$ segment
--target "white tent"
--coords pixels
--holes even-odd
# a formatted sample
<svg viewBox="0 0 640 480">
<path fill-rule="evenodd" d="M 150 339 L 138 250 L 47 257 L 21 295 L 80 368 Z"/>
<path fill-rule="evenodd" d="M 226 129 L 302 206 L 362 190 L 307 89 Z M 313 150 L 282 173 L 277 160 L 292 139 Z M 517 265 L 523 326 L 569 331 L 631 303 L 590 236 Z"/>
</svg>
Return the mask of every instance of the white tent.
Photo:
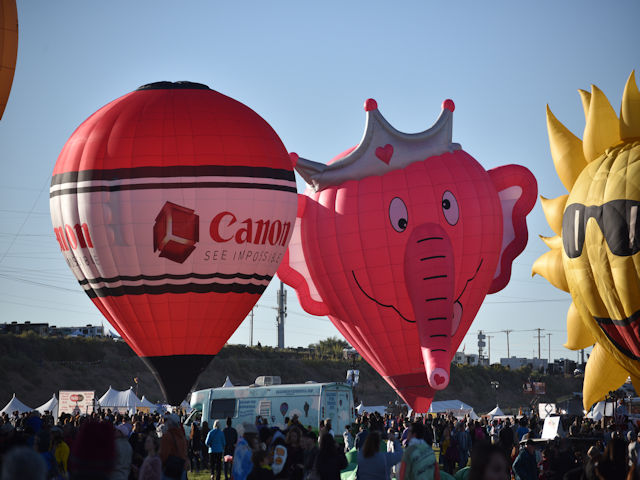
<svg viewBox="0 0 640 480">
<path fill-rule="evenodd" d="M 98 401 L 101 408 L 122 411 L 134 410 L 141 405 L 141 400 L 134 394 L 132 387 L 124 391 L 119 391 L 114 389 L 110 386 L 108 390 Z"/>
<path fill-rule="evenodd" d="M 55 420 L 58 415 L 58 400 L 54 392 L 51 399 L 42 405 L 35 409 L 43 415 L 45 411 L 49 411 Z"/>
<path fill-rule="evenodd" d="M 223 385 L 222 384 L 222 388 L 227 388 L 232 387 L 234 386 L 230 380 L 229 376 L 227 376 L 225 381 Z"/>
<path fill-rule="evenodd" d="M 143 395 L 140 406 L 141 407 L 149 408 L 149 412 L 154 412 L 159 410 L 163 408 L 162 407 L 150 401 Z"/>
<path fill-rule="evenodd" d="M 501 417 L 505 416 L 501 409 L 500 409 L 498 405 L 496 405 L 496 407 L 494 409 L 487 413 L 487 416 L 491 417 L 489 418 L 497 417 Z"/>
<path fill-rule="evenodd" d="M 33 409 L 27 406 L 19 400 L 16 397 L 15 393 L 14 393 L 11 400 L 5 406 L 0 412 L 1 413 L 6 413 L 9 415 L 16 411 L 20 413 L 31 412 Z"/>
<path fill-rule="evenodd" d="M 356 408 L 358 413 L 361 415 L 365 413 L 369 413 L 370 414 L 377 412 L 381 415 L 385 415 L 387 408 L 385 405 L 373 406 L 364 406 L 362 402 Z"/>
<path fill-rule="evenodd" d="M 614 404 L 611 402 L 606 402 L 602 401 L 595 404 L 591 410 L 587 413 L 586 417 L 597 421 L 601 420 L 605 416 L 612 417 L 614 412 Z"/>
<path fill-rule="evenodd" d="M 434 414 L 443 413 L 443 414 L 452 413 L 457 418 L 462 418 L 467 414 L 472 420 L 478 419 L 478 417 L 473 408 L 473 407 L 459 400 L 446 400 L 442 401 L 433 401 L 429 409 L 429 413 L 436 413 Z"/>
</svg>

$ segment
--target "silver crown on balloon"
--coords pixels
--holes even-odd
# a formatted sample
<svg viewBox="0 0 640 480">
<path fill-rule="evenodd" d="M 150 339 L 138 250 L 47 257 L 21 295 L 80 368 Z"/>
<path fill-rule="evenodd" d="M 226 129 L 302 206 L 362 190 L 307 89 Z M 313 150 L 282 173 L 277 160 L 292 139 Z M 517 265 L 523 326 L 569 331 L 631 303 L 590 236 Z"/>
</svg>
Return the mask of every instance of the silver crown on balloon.
<svg viewBox="0 0 640 480">
<path fill-rule="evenodd" d="M 290 156 L 296 170 L 313 190 L 320 191 L 328 187 L 339 185 L 350 180 L 358 180 L 365 177 L 383 175 L 391 171 L 403 168 L 417 161 L 461 149 L 460 145 L 452 142 L 452 123 L 455 106 L 451 99 L 443 101 L 441 114 L 432 127 L 422 132 L 411 134 L 398 131 L 380 114 L 375 99 L 369 99 L 365 102 L 366 122 L 364 134 L 359 144 L 348 154 L 330 165 L 319 163 L 299 157 L 293 152 Z"/>
</svg>

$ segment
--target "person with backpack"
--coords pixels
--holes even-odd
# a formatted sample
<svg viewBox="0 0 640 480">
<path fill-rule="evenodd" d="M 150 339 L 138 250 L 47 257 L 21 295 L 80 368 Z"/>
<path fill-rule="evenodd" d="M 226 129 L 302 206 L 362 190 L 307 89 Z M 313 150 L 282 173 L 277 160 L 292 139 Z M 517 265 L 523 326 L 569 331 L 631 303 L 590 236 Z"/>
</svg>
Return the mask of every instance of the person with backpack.
<svg viewBox="0 0 640 480">
<path fill-rule="evenodd" d="M 434 453 L 430 445 L 424 440 L 425 434 L 423 423 L 415 422 L 409 428 L 407 447 L 402 457 L 399 476 L 399 480 L 440 480 L 439 466 Z"/>
</svg>

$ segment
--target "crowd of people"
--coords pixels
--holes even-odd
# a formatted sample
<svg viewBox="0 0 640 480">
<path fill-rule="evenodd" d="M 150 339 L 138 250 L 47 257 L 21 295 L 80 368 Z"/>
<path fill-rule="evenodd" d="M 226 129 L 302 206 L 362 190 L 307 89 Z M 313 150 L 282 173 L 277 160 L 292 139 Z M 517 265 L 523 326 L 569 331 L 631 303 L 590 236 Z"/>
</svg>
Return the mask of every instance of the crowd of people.
<svg viewBox="0 0 640 480">
<path fill-rule="evenodd" d="M 177 413 L 157 414 L 138 413 L 133 415 L 101 410 L 89 415 L 62 415 L 58 419 L 35 412 L 0 416 L 0 480 L 16 479 L 31 480 L 54 479 L 85 480 L 185 480 L 190 472 L 205 472 L 213 480 L 346 480 L 436 480 L 452 478 L 463 480 L 632 480 L 640 478 L 640 432 L 637 425 L 625 419 L 595 421 L 578 417 L 561 417 L 566 436 L 550 441 L 539 440 L 543 421 L 534 417 L 471 420 L 467 417 L 459 420 L 452 415 L 420 416 L 367 414 L 360 416 L 342 432 L 335 432 L 330 419 L 317 426 L 302 425 L 297 416 L 285 419 L 285 428 L 271 426 L 259 416 L 254 423 L 234 424 L 232 419 L 214 421 L 210 429 L 207 422 L 192 422 L 186 432 L 181 418 Z"/>
</svg>

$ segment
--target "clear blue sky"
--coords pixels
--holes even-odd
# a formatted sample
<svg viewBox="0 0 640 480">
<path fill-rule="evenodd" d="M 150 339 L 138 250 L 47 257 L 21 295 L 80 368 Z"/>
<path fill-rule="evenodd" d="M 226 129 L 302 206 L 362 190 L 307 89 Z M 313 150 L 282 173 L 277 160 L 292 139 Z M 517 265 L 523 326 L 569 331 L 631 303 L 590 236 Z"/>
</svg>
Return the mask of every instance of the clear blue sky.
<svg viewBox="0 0 640 480">
<path fill-rule="evenodd" d="M 360 1 L 286 2 L 146 1 L 19 0 L 20 40 L 18 62 L 12 93 L 0 127 L 2 174 L 0 178 L 0 321 L 44 321 L 61 326 L 102 322 L 102 318 L 78 286 L 57 248 L 48 213 L 48 181 L 58 154 L 75 127 L 100 106 L 146 83 L 161 80 L 190 80 L 206 84 L 249 105 L 271 123 L 289 150 L 322 162 L 358 142 L 364 126 L 363 100 L 376 97 L 382 113 L 399 129 L 416 132 L 430 126 L 446 97 L 455 100 L 454 139 L 488 168 L 511 162 L 525 165 L 537 176 L 541 193 L 550 198 L 565 193 L 553 169 L 546 136 L 545 103 L 572 130 L 582 136 L 584 121 L 577 90 L 597 83 L 618 110 L 624 82 L 632 69 L 640 67 L 640 3 L 636 0 L 609 2 L 548 0 L 532 2 L 429 1 L 399 2 Z M 530 279 L 531 264 L 546 248 L 536 235 L 550 233 L 538 202 L 529 218 L 530 243 L 515 264 L 511 284 L 503 291 L 487 298 L 465 340 L 466 352 L 477 352 L 475 333 L 480 329 L 488 330 L 545 328 L 551 334 L 551 356 L 576 358 L 576 354 L 562 348 L 569 297 L 538 277 Z M 327 319 L 305 315 L 291 290 L 286 332 L 286 345 L 305 345 L 338 333 Z M 265 344 L 275 344 L 275 281 L 262 297 L 256 310 L 255 338 Z M 511 354 L 531 356 L 537 344 L 532 331 L 511 334 Z M 492 360 L 507 353 L 504 333 L 492 339 Z M 235 343 L 248 343 L 248 320 L 230 340 Z M 547 355 L 547 338 L 543 339 L 543 357 Z"/>
</svg>

